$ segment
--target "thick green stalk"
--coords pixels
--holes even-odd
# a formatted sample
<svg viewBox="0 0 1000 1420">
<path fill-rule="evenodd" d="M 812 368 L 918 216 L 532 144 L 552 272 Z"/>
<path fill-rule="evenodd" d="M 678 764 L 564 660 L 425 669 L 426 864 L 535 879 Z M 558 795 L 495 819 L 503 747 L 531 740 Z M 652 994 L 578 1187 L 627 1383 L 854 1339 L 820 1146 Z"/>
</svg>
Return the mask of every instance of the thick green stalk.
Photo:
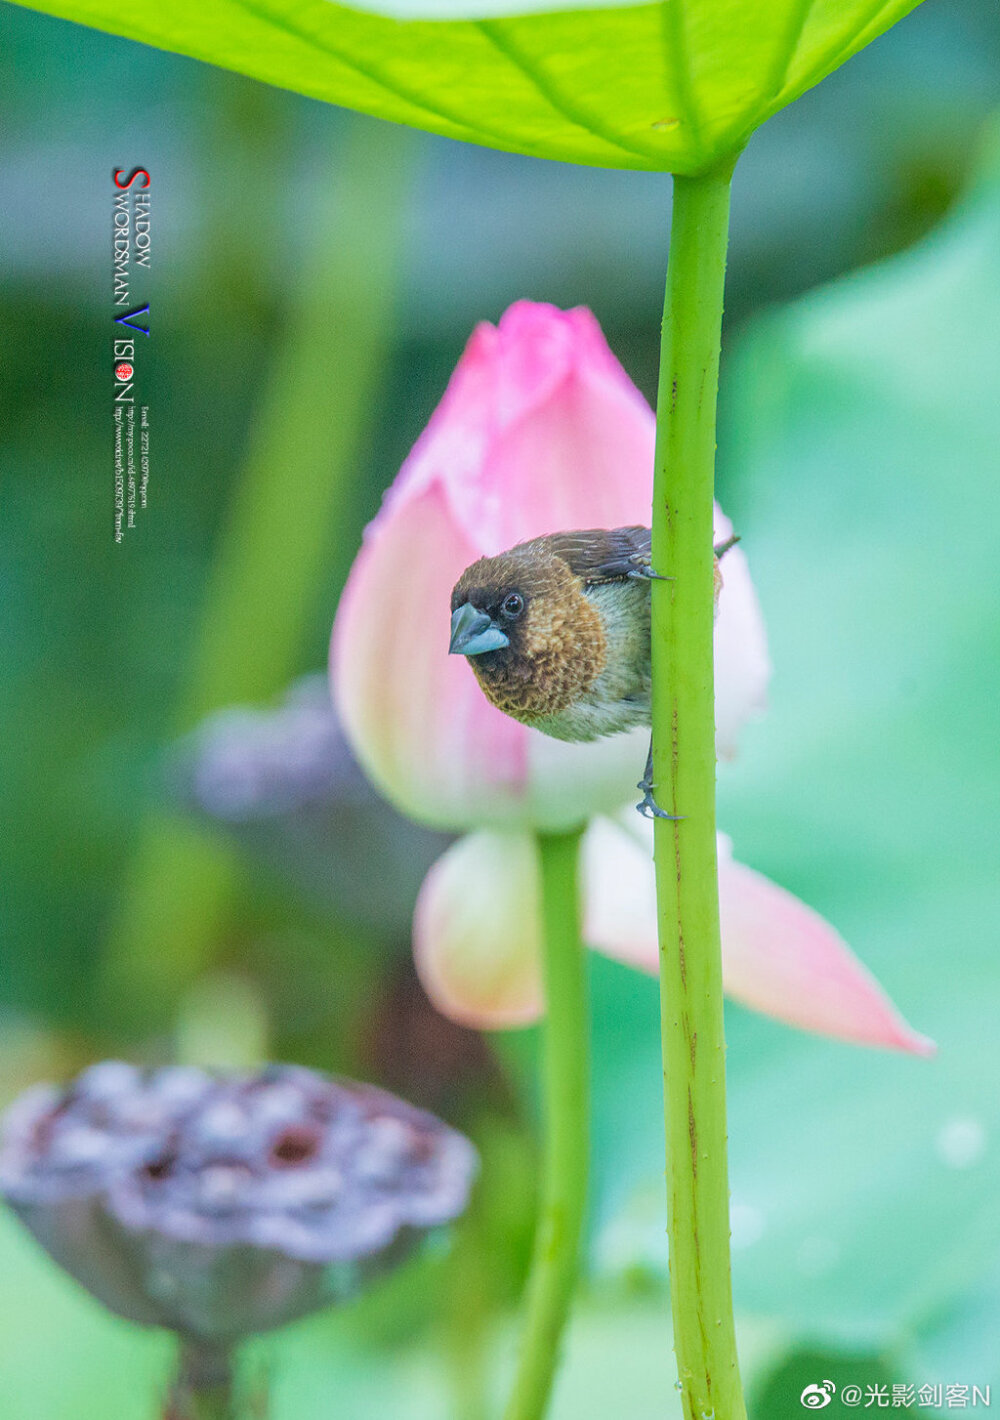
<svg viewBox="0 0 1000 1420">
<path fill-rule="evenodd" d="M 544 1047 L 544 1148 L 539 1217 L 527 1291 L 526 1313 L 518 1369 L 505 1420 L 540 1420 L 545 1413 L 558 1358 L 558 1348 L 578 1274 L 580 1239 L 586 1202 L 589 1138 L 589 1035 L 585 957 L 581 937 L 578 867 L 580 830 L 561 834 L 541 834 L 538 839 L 541 868 L 544 948 L 544 976 L 547 1011 Z"/>
<path fill-rule="evenodd" d="M 713 652 L 713 496 L 718 375 L 732 167 L 700 176 L 675 178 L 658 397 L 652 548 L 653 567 L 674 579 L 654 583 L 652 640 L 654 777 L 659 805 L 682 820 L 656 820 L 655 849 L 660 949 L 671 1291 L 676 1356 L 686 1420 L 746 1420 L 734 1335 L 730 1266 L 724 1039 L 715 819 L 715 742 Z"/>
</svg>

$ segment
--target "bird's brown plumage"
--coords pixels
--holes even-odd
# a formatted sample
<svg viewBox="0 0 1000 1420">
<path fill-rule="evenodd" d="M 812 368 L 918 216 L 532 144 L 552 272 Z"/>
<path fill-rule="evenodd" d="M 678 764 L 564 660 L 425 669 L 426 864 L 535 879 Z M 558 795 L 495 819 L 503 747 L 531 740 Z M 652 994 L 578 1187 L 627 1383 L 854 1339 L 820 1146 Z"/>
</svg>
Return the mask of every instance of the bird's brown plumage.
<svg viewBox="0 0 1000 1420">
<path fill-rule="evenodd" d="M 589 690 L 606 665 L 607 645 L 599 614 L 584 594 L 584 583 L 564 557 L 552 549 L 548 539 L 537 539 L 494 557 L 480 559 L 465 570 L 452 594 L 452 610 L 467 601 L 501 621 L 503 600 L 514 591 L 524 599 L 524 610 L 517 619 L 503 624 L 511 643 L 508 648 L 469 658 L 486 697 L 506 714 L 529 723 L 558 714 Z"/>
<path fill-rule="evenodd" d="M 500 710 L 519 721 L 561 740 L 585 741 L 651 724 L 651 581 L 659 575 L 651 570 L 651 531 L 645 527 L 631 526 L 557 533 L 533 539 L 496 556 L 481 558 L 465 570 L 452 592 L 452 651 L 467 655 L 485 696 Z M 665 818 L 653 798 L 651 746 L 645 775 L 638 785 L 644 792 L 639 811 Z M 732 538 L 716 547 L 713 571 L 715 606 L 723 583 L 718 560 L 737 539 Z"/>
<path fill-rule="evenodd" d="M 642 526 L 562 532 L 533 539 L 497 556 L 480 559 L 465 571 L 452 592 L 452 613 L 467 603 L 486 615 L 510 640 L 507 646 L 468 658 L 487 698 L 503 712 L 560 739 L 587 740 L 648 722 L 649 695 L 650 531 Z M 504 613 L 505 600 L 514 592 L 524 601 L 523 610 L 514 618 Z"/>
</svg>

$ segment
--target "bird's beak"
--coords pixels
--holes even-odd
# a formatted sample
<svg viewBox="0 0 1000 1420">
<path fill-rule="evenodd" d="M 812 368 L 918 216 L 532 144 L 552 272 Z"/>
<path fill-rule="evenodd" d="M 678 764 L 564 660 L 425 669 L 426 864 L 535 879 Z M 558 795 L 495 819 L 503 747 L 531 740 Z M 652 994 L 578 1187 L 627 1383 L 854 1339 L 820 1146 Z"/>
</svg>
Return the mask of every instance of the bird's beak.
<svg viewBox="0 0 1000 1420">
<path fill-rule="evenodd" d="M 473 656 L 508 647 L 510 638 L 496 626 L 488 615 L 467 602 L 453 612 L 451 620 L 451 635 L 449 653 Z"/>
</svg>

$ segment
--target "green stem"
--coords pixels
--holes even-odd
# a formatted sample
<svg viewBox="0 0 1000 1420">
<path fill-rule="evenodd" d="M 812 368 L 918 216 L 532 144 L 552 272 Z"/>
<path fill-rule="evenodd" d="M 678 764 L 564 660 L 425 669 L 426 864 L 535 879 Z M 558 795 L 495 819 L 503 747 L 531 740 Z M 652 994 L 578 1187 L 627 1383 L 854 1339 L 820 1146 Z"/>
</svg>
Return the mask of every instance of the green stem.
<svg viewBox="0 0 1000 1420">
<path fill-rule="evenodd" d="M 235 1414 L 232 1407 L 229 1389 L 210 1387 L 194 1392 L 188 1392 L 180 1402 L 182 1408 L 178 1413 L 182 1420 L 235 1420 Z"/>
<path fill-rule="evenodd" d="M 167 1409 L 165 1420 L 235 1420 L 232 1359 L 228 1351 L 205 1346 L 181 1337 L 177 1378 Z"/>
<path fill-rule="evenodd" d="M 540 1420 L 545 1413 L 558 1358 L 558 1348 L 578 1274 L 580 1240 L 586 1200 L 589 1139 L 588 1007 L 585 957 L 581 939 L 578 863 L 581 831 L 540 835 L 538 841 L 541 868 L 545 992 L 547 1007 L 544 1052 L 545 1140 L 539 1217 L 527 1292 L 526 1314 L 518 1369 L 505 1420 Z"/>
<path fill-rule="evenodd" d="M 653 566 L 675 579 L 654 583 L 652 640 L 654 775 L 660 806 L 684 817 L 679 821 L 656 820 L 655 849 L 660 949 L 671 1291 L 676 1356 L 686 1420 L 746 1420 L 735 1345 L 730 1269 L 724 1038 L 715 819 L 715 745 L 713 653 L 713 494 L 717 389 L 732 165 L 722 171 L 675 179 L 659 383 L 652 540 Z"/>
<path fill-rule="evenodd" d="M 462 1220 L 452 1248 L 448 1300 L 446 1343 L 451 1374 L 454 1420 L 486 1420 L 489 1413 L 488 1396 L 488 1352 L 487 1343 L 491 1306 L 489 1283 L 491 1257 L 483 1231 L 481 1207 L 478 1198 Z M 488 1159 L 484 1159 L 484 1176 L 487 1176 Z"/>
</svg>

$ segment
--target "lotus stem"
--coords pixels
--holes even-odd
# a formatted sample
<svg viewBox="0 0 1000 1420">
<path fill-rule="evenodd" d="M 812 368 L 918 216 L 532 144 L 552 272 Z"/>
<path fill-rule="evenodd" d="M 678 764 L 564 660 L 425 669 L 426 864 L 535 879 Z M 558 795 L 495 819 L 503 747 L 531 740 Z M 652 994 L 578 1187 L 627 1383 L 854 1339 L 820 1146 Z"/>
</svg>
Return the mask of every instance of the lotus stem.
<svg viewBox="0 0 1000 1420">
<path fill-rule="evenodd" d="M 211 1347 L 187 1338 L 181 1338 L 177 1376 L 164 1420 L 235 1420 L 232 1355 L 226 1348 Z"/>
<path fill-rule="evenodd" d="M 529 1279 L 519 1365 L 505 1420 L 541 1420 L 546 1410 L 557 1365 L 559 1346 L 578 1275 L 581 1231 L 585 1212 L 589 1147 L 589 1027 L 585 957 L 581 937 L 578 865 L 581 831 L 538 835 L 538 848 L 541 867 L 545 994 L 547 1006 L 544 1042 L 543 1081 L 545 1138 L 543 1154 L 540 1207 Z"/>
<path fill-rule="evenodd" d="M 652 539 L 653 566 L 674 580 L 653 582 L 652 697 L 654 780 L 658 804 L 680 821 L 655 820 L 655 854 L 659 931 L 671 1293 L 676 1358 L 685 1420 L 745 1420 L 732 1307 L 725 1086 L 725 1058 L 715 814 L 715 745 L 713 635 L 713 508 L 717 394 L 732 165 L 723 170 L 675 180 L 659 376 Z"/>
</svg>

